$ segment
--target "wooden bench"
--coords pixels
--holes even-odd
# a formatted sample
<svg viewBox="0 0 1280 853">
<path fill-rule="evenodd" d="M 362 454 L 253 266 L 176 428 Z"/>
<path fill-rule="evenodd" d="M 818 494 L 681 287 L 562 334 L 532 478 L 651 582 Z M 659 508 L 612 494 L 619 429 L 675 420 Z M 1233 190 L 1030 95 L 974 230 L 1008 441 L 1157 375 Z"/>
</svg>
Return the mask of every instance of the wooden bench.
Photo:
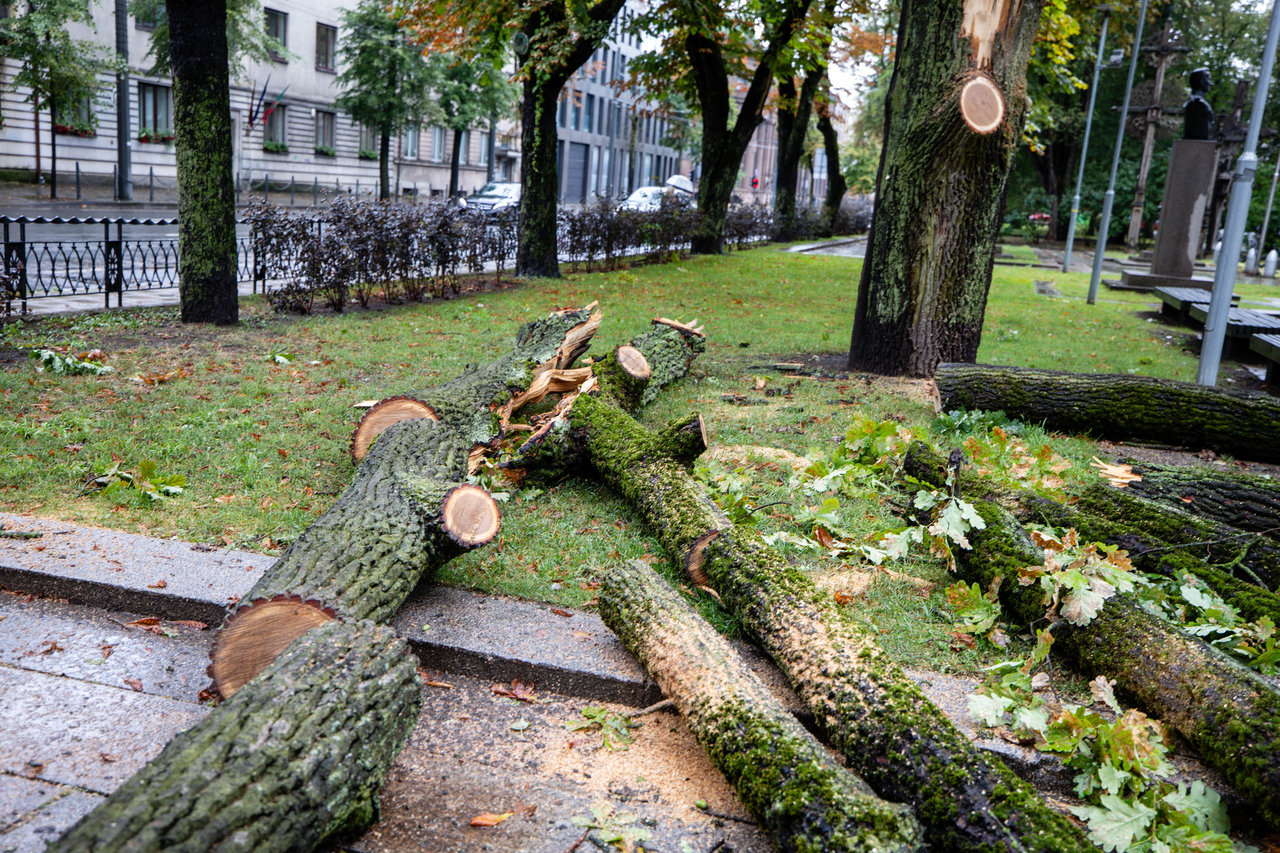
<svg viewBox="0 0 1280 853">
<path fill-rule="evenodd" d="M 1179 287 L 1168 286 L 1155 288 L 1153 292 L 1161 299 L 1162 304 L 1161 311 L 1162 315 L 1187 323 L 1191 319 L 1189 313 L 1191 306 L 1196 304 L 1207 305 L 1211 298 L 1211 291 L 1193 287 Z M 1232 300 L 1233 307 L 1239 303 L 1240 296 L 1233 293 Z"/>
<path fill-rule="evenodd" d="M 1267 364 L 1267 369 L 1265 382 L 1275 390 L 1280 388 L 1280 334 L 1254 334 L 1250 339 L 1250 349 L 1263 357 Z"/>
<path fill-rule="evenodd" d="M 1250 338 L 1254 335 L 1280 333 L 1280 314 L 1266 312 L 1250 309 L 1232 307 L 1229 314 L 1224 339 L 1224 356 L 1237 357 L 1248 352 Z M 1188 308 L 1190 319 L 1203 325 L 1207 318 L 1209 304 L 1194 303 Z"/>
</svg>

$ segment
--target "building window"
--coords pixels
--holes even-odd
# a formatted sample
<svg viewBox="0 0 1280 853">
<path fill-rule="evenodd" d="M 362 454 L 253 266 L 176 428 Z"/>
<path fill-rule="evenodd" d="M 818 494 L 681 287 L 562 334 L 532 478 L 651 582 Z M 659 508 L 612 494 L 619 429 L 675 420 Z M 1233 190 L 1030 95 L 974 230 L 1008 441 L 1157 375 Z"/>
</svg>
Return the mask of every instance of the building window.
<svg viewBox="0 0 1280 853">
<path fill-rule="evenodd" d="M 287 29 L 288 17 L 287 13 L 268 8 L 265 10 L 266 20 L 266 34 L 277 42 L 282 49 L 287 47 Z M 271 52 L 271 57 L 274 61 L 283 62 L 287 60 L 282 53 Z"/>
<path fill-rule="evenodd" d="M 144 83 L 138 83 L 139 111 L 139 137 L 172 135 L 172 104 L 170 87 Z"/>
<path fill-rule="evenodd" d="M 287 153 L 287 109 L 284 105 L 278 104 L 269 109 L 264 119 L 265 124 L 263 150 L 278 153 Z"/>
<path fill-rule="evenodd" d="M 588 94 L 586 97 L 586 106 L 585 129 L 588 132 L 595 132 L 594 120 L 595 104 L 596 100 L 594 95 Z"/>
<path fill-rule="evenodd" d="M 558 106 L 558 126 L 563 128 L 567 126 L 567 100 L 565 97 L 561 97 Z"/>
<path fill-rule="evenodd" d="M 471 135 L 470 131 L 454 131 L 460 134 L 459 150 L 460 152 L 459 160 L 460 164 L 471 164 L 470 151 Z"/>
<path fill-rule="evenodd" d="M 419 126 L 415 124 L 411 124 L 405 128 L 402 139 L 402 155 L 404 159 L 415 160 L 419 158 Z"/>
<path fill-rule="evenodd" d="M 572 118 L 570 127 L 574 130 L 580 130 L 582 127 L 582 98 L 580 93 L 573 92 L 570 96 L 572 100 L 572 105 L 571 112 Z"/>
<path fill-rule="evenodd" d="M 378 131 L 375 127 L 368 125 L 361 125 L 360 132 L 360 146 L 359 157 L 366 159 L 377 159 L 380 146 L 380 139 Z"/>
<path fill-rule="evenodd" d="M 483 166 L 488 166 L 489 162 L 489 143 L 490 135 L 487 131 L 478 133 L 479 149 L 477 164 Z"/>
<path fill-rule="evenodd" d="M 335 130 L 336 118 L 334 112 L 316 111 L 315 116 L 315 153 L 331 156 L 336 156 L 335 141 Z"/>
<path fill-rule="evenodd" d="M 443 162 L 445 155 L 445 130 L 441 127 L 436 126 L 431 128 L 431 140 L 430 159 L 435 162 Z"/>
<path fill-rule="evenodd" d="M 334 72 L 336 67 L 337 27 L 317 23 L 316 30 L 316 55 L 315 66 L 317 70 Z"/>
<path fill-rule="evenodd" d="M 166 20 L 166 8 L 163 0 L 155 0 L 151 2 L 140 2 L 133 10 L 135 18 L 135 28 L 140 30 L 151 31 L 155 30 L 158 25 Z"/>
</svg>

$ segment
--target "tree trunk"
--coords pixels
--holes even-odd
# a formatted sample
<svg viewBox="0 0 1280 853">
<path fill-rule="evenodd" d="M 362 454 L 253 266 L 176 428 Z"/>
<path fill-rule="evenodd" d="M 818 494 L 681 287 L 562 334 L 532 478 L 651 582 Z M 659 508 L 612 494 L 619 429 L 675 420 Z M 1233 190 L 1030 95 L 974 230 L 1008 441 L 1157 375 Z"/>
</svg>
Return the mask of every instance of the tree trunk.
<svg viewBox="0 0 1280 853">
<path fill-rule="evenodd" d="M 463 132 L 454 128 L 451 149 L 449 195 L 449 199 L 453 200 L 457 198 L 459 190 L 459 175 L 460 167 L 461 147 Z"/>
<path fill-rule="evenodd" d="M 778 125 L 778 144 L 774 207 L 774 240 L 789 241 L 796 239 L 796 196 L 800 164 L 816 91 L 825 74 L 825 67 L 809 70 L 798 90 L 792 77 L 780 77 L 777 84 L 780 104 L 776 113 Z"/>
<path fill-rule="evenodd" d="M 55 101 L 51 100 L 49 107 L 50 111 L 50 133 L 51 151 L 50 162 L 51 166 L 50 177 L 50 199 L 57 199 L 57 171 L 56 114 L 57 110 Z"/>
<path fill-rule="evenodd" d="M 1241 795 L 1254 804 L 1271 827 L 1280 828 L 1280 696 L 1258 676 L 1211 647 L 1147 612 L 1134 599 L 1122 594 L 1109 599 L 1089 625 L 1054 624 L 1055 643 L 1085 676 L 1106 675 L 1139 707 L 1173 727 L 1198 751 L 1202 760 L 1219 771 Z M 987 528 L 970 532 L 971 550 L 957 552 L 961 578 L 988 588 L 997 577 L 1004 578 L 998 590 L 1005 617 L 1018 627 L 1044 622 L 1046 607 L 1041 587 L 1019 584 L 1019 568 L 1043 564 L 1043 555 L 1013 516 L 992 502 L 979 500 L 974 503 Z"/>
<path fill-rule="evenodd" d="M 379 141 L 379 200 L 386 201 L 391 199 L 390 168 L 391 129 L 385 126 L 381 129 Z"/>
<path fill-rule="evenodd" d="M 174 123 L 178 192 L 179 245 L 179 274 L 182 321 L 229 325 L 238 321 L 234 187 L 233 174 L 225 0 L 165 0 L 170 32 L 169 45 L 174 104 Z"/>
<path fill-rule="evenodd" d="M 522 191 L 516 265 L 516 276 L 556 278 L 560 276 L 558 264 L 557 216 L 559 197 L 559 174 L 557 158 L 556 106 L 562 84 L 542 83 L 527 77 L 523 83 L 524 95 L 522 110 Z"/>
<path fill-rule="evenodd" d="M 1280 484 L 1268 477 L 1229 473 L 1209 468 L 1133 465 L 1134 472 L 1141 475 L 1142 479 L 1131 483 L 1128 488 L 1131 493 L 1240 529 L 1262 533 L 1273 539 L 1280 539 Z"/>
<path fill-rule="evenodd" d="M 603 577 L 599 608 L 606 623 L 634 653 L 688 721 L 691 731 L 780 850 L 835 851 L 865 851 L 918 850 L 921 844 L 920 829 L 908 808 L 878 800 L 864 781 L 843 769 L 779 702 L 725 640 L 644 563 L 637 561 L 609 569 Z"/>
<path fill-rule="evenodd" d="M 1280 400 L 1262 393 L 1225 390 L 1176 381 L 1129 375 L 1075 374 L 1055 371 L 982 365 L 945 364 L 938 367 L 936 379 L 944 409 L 1003 410 L 1008 416 L 1035 423 L 1043 422 L 1048 430 L 1086 433 L 1100 438 L 1146 440 L 1211 449 L 1262 462 L 1280 462 Z"/>
<path fill-rule="evenodd" d="M 577 397 L 567 417 L 601 479 L 622 494 L 688 570 L 704 572 L 730 607 L 780 666 L 837 748 L 882 797 L 916 806 L 930 843 L 941 849 L 1076 850 L 1089 848 L 1084 836 L 1064 818 L 1045 807 L 1033 790 L 998 761 L 980 753 L 885 655 L 872 636 L 842 615 L 832 600 L 818 591 L 802 571 L 789 565 L 752 530 L 734 527 L 670 454 L 670 440 L 648 431 L 616 407 L 594 397 Z"/>
<path fill-rule="evenodd" d="M 267 670 L 192 728 L 176 736 L 159 755 L 49 847 L 48 851 L 132 851 L 291 851 L 315 849 L 341 834 L 362 828 L 376 819 L 378 793 L 393 759 L 417 722 L 420 698 L 416 659 L 392 630 L 368 622 L 330 622 L 294 642 Z"/>
<path fill-rule="evenodd" d="M 894 375 L 929 376 L 941 361 L 974 361 L 979 346 L 1002 203 L 1012 156 L 1018 145 L 1026 109 L 1026 64 L 1040 18 L 1041 1 L 982 3 L 975 0 L 908 0 L 903 4 L 894 71 L 886 104 L 885 137 L 877 182 L 877 203 L 859 290 L 849 360 L 851 369 Z"/>
<path fill-rule="evenodd" d="M 817 127 L 823 138 L 827 165 L 827 190 L 823 208 L 824 231 L 821 236 L 831 236 L 839 232 L 841 204 L 848 188 L 841 167 L 838 136 L 833 125 L 828 100 L 822 100 L 815 105 L 818 116 Z"/>
</svg>

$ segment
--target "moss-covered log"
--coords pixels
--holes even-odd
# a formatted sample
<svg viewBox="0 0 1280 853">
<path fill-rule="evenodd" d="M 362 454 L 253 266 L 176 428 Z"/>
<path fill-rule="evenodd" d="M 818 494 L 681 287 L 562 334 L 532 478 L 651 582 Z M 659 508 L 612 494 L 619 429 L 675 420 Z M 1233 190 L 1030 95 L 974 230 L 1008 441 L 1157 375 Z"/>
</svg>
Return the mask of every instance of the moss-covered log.
<svg viewBox="0 0 1280 853">
<path fill-rule="evenodd" d="M 378 793 L 390 763 L 417 721 L 420 699 L 416 659 L 390 629 L 365 622 L 332 622 L 295 641 L 265 672 L 195 726 L 179 735 L 150 763 L 47 849 L 51 851 L 139 852 L 154 851 L 290 851 L 314 849 L 327 840 L 369 824 L 376 818 Z"/>
<path fill-rule="evenodd" d="M 962 467 L 955 471 L 958 491 L 963 497 L 989 499 L 1011 511 L 1020 522 L 1042 524 L 1062 529 L 1074 528 L 1084 542 L 1100 542 L 1124 548 L 1138 571 L 1172 577 L 1183 571 L 1198 577 L 1251 620 L 1266 616 L 1280 623 L 1280 598 L 1248 575 L 1254 570 L 1246 563 L 1254 536 L 1231 534 L 1215 526 L 1212 533 L 1203 529 L 1207 524 L 1127 494 L 1114 494 L 1116 489 L 1100 484 L 1089 491 L 1102 491 L 1102 495 L 1084 502 L 1084 507 L 1094 507 L 1105 498 L 1104 506 L 1137 510 L 1143 518 L 1154 517 L 1156 524 L 1143 524 L 1140 518 L 1127 522 L 1083 508 L 1079 501 L 1067 505 L 1025 492 L 998 487 L 969 468 Z M 947 460 L 923 442 L 913 442 L 903 456 L 903 473 L 940 488 L 947 481 Z M 1193 544 L 1187 533 L 1183 521 L 1193 522 L 1193 534 L 1212 537 L 1207 544 Z M 1171 532 L 1182 538 L 1176 545 L 1160 537 L 1160 532 Z M 1236 551 L 1228 560 L 1220 560 L 1224 548 Z"/>
<path fill-rule="evenodd" d="M 1199 515 L 1238 529 L 1264 533 L 1273 539 L 1280 539 L 1280 483 L 1268 477 L 1233 473 L 1205 467 L 1190 467 L 1133 465 L 1134 472 L 1143 478 L 1129 484 L 1128 489 L 1131 493 Z"/>
<path fill-rule="evenodd" d="M 1054 629 L 1055 645 L 1085 676 L 1106 675 L 1129 700 L 1178 731 L 1199 753 L 1202 760 L 1220 772 L 1272 827 L 1280 828 L 1280 697 L 1259 676 L 1202 642 L 1143 609 L 1134 599 L 1121 595 L 1108 600 L 1088 626 L 1061 624 Z M 1018 581 L 1020 567 L 1043 564 L 1043 555 L 1010 512 L 985 500 L 973 502 L 987 526 L 969 533 L 972 550 L 957 553 L 962 578 L 988 588 L 996 577 L 1002 578 L 999 595 L 1005 617 L 1021 627 L 1044 621 L 1047 604 L 1039 585 L 1023 586 Z"/>
<path fill-rule="evenodd" d="M 644 563 L 636 561 L 616 567 L 603 576 L 599 604 L 604 620 L 638 658 L 689 723 L 691 731 L 781 851 L 903 851 L 919 849 L 923 837 L 909 808 L 880 801 L 862 780 L 840 767 L 822 745 L 811 736 L 767 689 L 724 638 Z"/>
<path fill-rule="evenodd" d="M 1081 374 L 1026 368 L 964 364 L 939 364 L 935 377 L 944 409 L 1002 410 L 1009 416 L 1032 423 L 1043 422 L 1048 429 L 1117 440 L 1136 439 L 1215 450 L 1258 461 L 1280 462 L 1280 400 L 1263 393 L 1227 390 L 1176 381 L 1129 375 Z"/>
<path fill-rule="evenodd" d="M 979 752 L 878 647 L 871 633 L 853 622 L 798 569 L 791 566 L 752 530 L 735 528 L 685 470 L 666 454 L 658 437 L 615 407 L 592 397 L 580 397 L 568 415 L 575 436 L 583 443 L 600 478 L 625 496 L 672 554 L 682 559 L 701 545 L 704 570 L 723 598 L 783 670 L 833 744 L 882 797 L 915 806 L 929 841 L 939 849 L 1077 851 L 1091 846 L 1078 829 L 1046 806 L 1032 789 L 997 760 Z"/>
</svg>

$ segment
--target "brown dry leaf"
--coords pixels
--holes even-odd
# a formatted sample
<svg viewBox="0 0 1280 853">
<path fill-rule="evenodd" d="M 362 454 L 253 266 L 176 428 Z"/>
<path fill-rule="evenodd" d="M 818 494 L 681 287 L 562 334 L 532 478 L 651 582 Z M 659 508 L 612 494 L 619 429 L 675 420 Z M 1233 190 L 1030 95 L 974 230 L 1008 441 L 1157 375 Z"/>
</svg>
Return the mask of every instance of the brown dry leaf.
<svg viewBox="0 0 1280 853">
<path fill-rule="evenodd" d="M 517 680 L 513 680 L 510 687 L 500 684 L 493 684 L 491 689 L 494 694 L 525 702 L 537 702 L 533 684 Z"/>
<path fill-rule="evenodd" d="M 165 633 L 163 628 L 160 625 L 160 620 L 155 617 L 144 617 L 132 622 L 126 623 L 126 627 L 131 627 L 140 629 L 154 634 L 161 635 Z"/>
<path fill-rule="evenodd" d="M 1135 474 L 1130 466 L 1105 463 L 1096 456 L 1092 458 L 1091 463 L 1112 486 L 1119 488 L 1124 488 L 1131 482 L 1142 480 L 1141 475 Z"/>
<path fill-rule="evenodd" d="M 470 825 L 474 827 L 491 827 L 499 824 L 512 817 L 513 813 L 509 812 L 498 814 L 485 812 L 473 817 L 470 821 Z"/>
<path fill-rule="evenodd" d="M 593 636 L 591 633 L 583 631 L 576 630 L 572 631 L 572 635 L 580 638 L 589 639 Z"/>
<path fill-rule="evenodd" d="M 825 548 L 832 549 L 839 547 L 837 541 L 824 527 L 816 527 L 814 530 L 814 539 Z"/>
<path fill-rule="evenodd" d="M 443 689 L 453 689 L 453 685 L 449 683 L 440 681 L 431 680 L 427 680 L 423 682 L 426 686 Z"/>
<path fill-rule="evenodd" d="M 101 644 L 99 647 L 102 653 L 102 657 L 104 661 L 112 655 L 114 651 L 114 644 Z"/>
<path fill-rule="evenodd" d="M 277 448 L 278 454 L 283 458 L 288 458 L 288 451 L 282 448 Z"/>
<path fill-rule="evenodd" d="M 208 630 L 209 626 L 205 623 L 195 620 L 174 620 L 172 624 L 183 626 L 199 631 Z"/>
<path fill-rule="evenodd" d="M 563 617 L 571 617 L 574 615 L 572 612 L 559 608 L 553 608 L 549 608 L 552 613 Z"/>
<path fill-rule="evenodd" d="M 157 589 L 163 589 L 167 587 L 167 581 L 164 579 L 159 579 L 156 583 L 147 585 L 148 588 Z"/>
<path fill-rule="evenodd" d="M 225 504 L 230 502 L 235 499 L 235 495 L 222 495 L 214 498 L 215 503 Z"/>
<path fill-rule="evenodd" d="M 124 678 L 124 683 L 135 691 L 142 692 L 143 688 L 142 682 L 138 679 L 134 678 Z"/>
</svg>

